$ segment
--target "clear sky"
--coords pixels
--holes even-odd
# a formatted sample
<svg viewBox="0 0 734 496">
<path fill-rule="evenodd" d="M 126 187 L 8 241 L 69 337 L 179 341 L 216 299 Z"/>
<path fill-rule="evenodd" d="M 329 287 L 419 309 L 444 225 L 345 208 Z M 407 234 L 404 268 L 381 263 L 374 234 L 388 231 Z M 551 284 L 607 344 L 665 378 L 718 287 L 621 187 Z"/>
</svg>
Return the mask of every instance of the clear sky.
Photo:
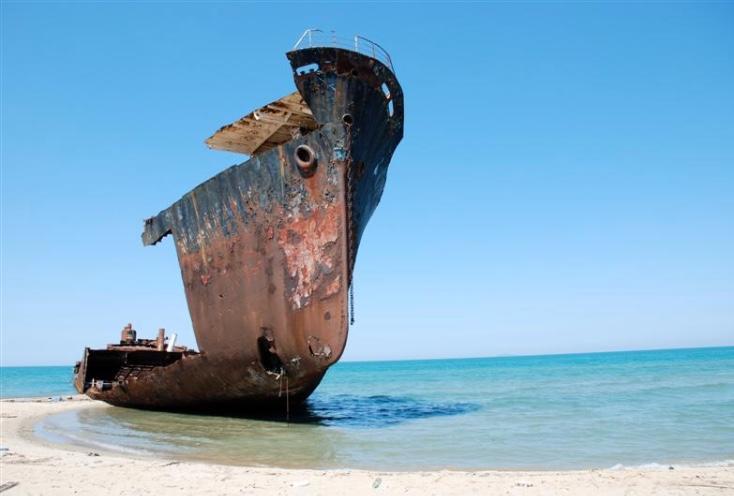
<svg viewBox="0 0 734 496">
<path fill-rule="evenodd" d="M 144 219 L 166 207 L 196 185 L 245 157 L 207 149 L 203 142 L 215 129 L 294 89 L 285 53 L 308 26 L 337 30 L 340 35 L 363 34 L 389 49 L 406 97 L 405 137 L 393 158 L 383 198 L 363 237 L 355 274 L 356 318 L 343 359 L 352 360 L 529 354 L 734 344 L 734 3 L 578 3 L 408 4 L 78 3 L 2 2 L 2 365 L 69 364 L 80 358 L 84 345 L 102 346 L 116 339 L 127 321 L 151 338 L 160 325 L 180 334 L 183 344 L 195 344 L 172 239 L 145 249 L 139 241 Z"/>
</svg>

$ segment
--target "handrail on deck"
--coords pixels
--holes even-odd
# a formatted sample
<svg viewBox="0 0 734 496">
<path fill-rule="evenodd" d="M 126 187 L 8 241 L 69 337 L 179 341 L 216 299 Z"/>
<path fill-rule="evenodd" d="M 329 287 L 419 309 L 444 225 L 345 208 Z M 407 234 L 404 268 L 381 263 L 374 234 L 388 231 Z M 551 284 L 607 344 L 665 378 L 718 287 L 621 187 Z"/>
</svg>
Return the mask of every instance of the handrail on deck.
<svg viewBox="0 0 734 496">
<path fill-rule="evenodd" d="M 389 53 L 380 45 L 360 35 L 355 35 L 352 39 L 338 37 L 335 31 L 326 32 L 320 29 L 313 28 L 305 30 L 292 49 L 295 50 L 304 48 L 323 47 L 332 47 L 343 48 L 354 51 L 373 58 L 387 65 L 395 75 L 395 70 Z"/>
</svg>

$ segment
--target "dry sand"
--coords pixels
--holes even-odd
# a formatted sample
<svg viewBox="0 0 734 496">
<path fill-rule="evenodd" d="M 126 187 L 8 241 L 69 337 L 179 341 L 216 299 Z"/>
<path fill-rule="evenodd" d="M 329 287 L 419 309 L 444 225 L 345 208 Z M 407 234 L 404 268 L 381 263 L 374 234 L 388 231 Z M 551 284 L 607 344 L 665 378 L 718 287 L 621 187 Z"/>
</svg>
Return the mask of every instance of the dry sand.
<svg viewBox="0 0 734 496">
<path fill-rule="evenodd" d="M 639 494 L 678 495 L 734 495 L 734 465 L 715 467 L 677 467 L 673 468 L 566 471 L 487 471 L 375 472 L 356 470 L 290 470 L 274 468 L 254 468 L 174 461 L 160 458 L 135 458 L 100 452 L 94 453 L 74 447 L 62 448 L 44 443 L 33 435 L 33 424 L 42 416 L 72 409 L 110 407 L 79 396 L 67 401 L 27 400 L 4 400 L 0 402 L 0 444 L 3 449 L 0 460 L 0 484 L 18 483 L 5 491 L 2 496 L 66 494 L 113 495 L 251 494 L 266 495 L 276 494 L 373 495 L 387 494 L 428 495 L 503 494 L 514 495 L 632 495 Z"/>
</svg>

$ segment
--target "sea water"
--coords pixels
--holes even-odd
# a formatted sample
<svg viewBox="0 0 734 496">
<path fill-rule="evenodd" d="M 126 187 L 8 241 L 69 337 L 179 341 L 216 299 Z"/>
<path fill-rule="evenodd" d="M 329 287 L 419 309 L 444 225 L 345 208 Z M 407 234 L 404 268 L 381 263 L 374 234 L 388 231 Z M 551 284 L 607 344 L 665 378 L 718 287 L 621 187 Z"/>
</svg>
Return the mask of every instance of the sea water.
<svg viewBox="0 0 734 496">
<path fill-rule="evenodd" d="M 150 412 L 119 408 L 87 409 L 48 416 L 36 425 L 35 434 L 53 442 L 78 444 L 90 448 L 235 464 L 319 468 L 357 468 L 383 470 L 462 469 L 574 469 L 648 465 L 730 463 L 734 456 L 734 347 L 471 359 L 341 363 L 333 367 L 307 403 L 307 410 L 276 421 L 269 420 Z M 65 395 L 71 393 L 70 368 L 2 368 L 2 396 Z"/>
</svg>

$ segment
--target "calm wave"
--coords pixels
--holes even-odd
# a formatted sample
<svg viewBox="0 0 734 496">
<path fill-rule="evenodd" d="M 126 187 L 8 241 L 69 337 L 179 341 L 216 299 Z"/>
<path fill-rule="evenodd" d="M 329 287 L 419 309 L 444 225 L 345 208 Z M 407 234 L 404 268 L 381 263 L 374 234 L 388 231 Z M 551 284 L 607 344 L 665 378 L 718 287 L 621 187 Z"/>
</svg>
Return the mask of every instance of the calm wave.
<svg viewBox="0 0 734 496">
<path fill-rule="evenodd" d="M 72 384 L 73 372 L 73 366 L 48 366 L 46 367 L 0 367 L 0 398 L 35 397 L 63 396 L 77 394 Z"/>
<path fill-rule="evenodd" d="M 734 459 L 734 347 L 720 348 L 475 359 L 354 363 L 340 363 L 332 369 L 304 410 L 292 413 L 290 422 L 280 421 L 149 412 L 117 408 L 65 413 L 47 418 L 36 427 L 37 434 L 50 440 L 137 453 L 156 453 L 180 458 L 289 467 L 390 469 L 491 468 L 559 469 L 661 464 L 703 463 Z M 2 392 L 18 390 L 6 384 Z M 69 387 L 55 393 L 68 394 Z"/>
</svg>

